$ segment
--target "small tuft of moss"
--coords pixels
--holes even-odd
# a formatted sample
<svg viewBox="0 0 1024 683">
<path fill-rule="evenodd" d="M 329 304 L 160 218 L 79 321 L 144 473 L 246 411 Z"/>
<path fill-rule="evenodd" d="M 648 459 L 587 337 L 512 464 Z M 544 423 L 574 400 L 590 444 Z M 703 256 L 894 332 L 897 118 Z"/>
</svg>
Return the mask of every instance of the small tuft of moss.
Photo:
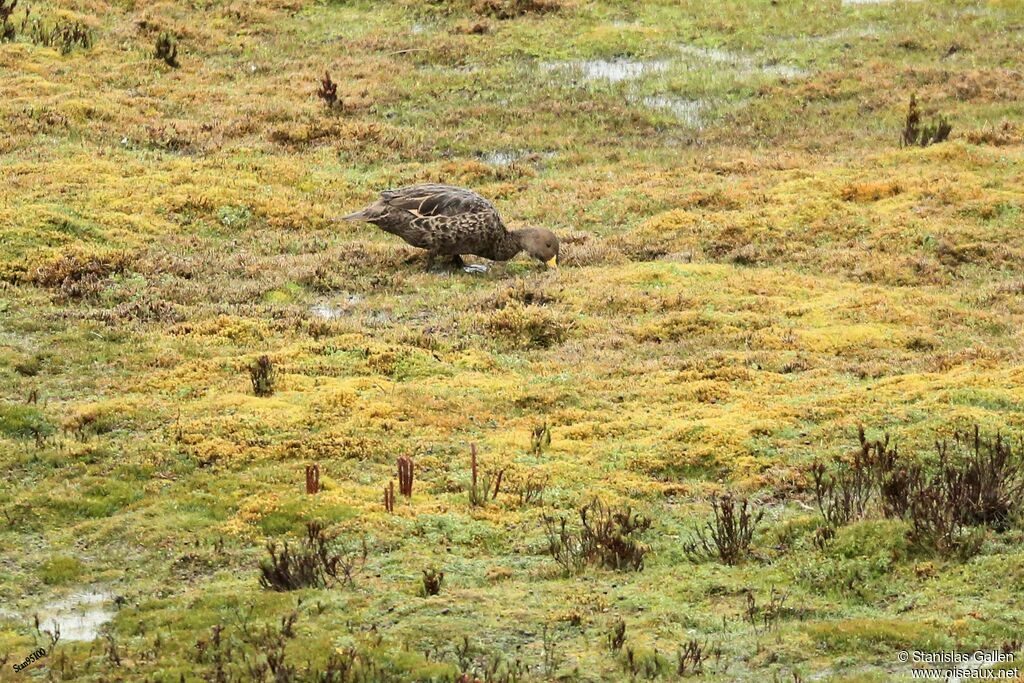
<svg viewBox="0 0 1024 683">
<path fill-rule="evenodd" d="M 485 316 L 483 326 L 486 332 L 505 341 L 518 348 L 548 348 L 565 341 L 572 327 L 572 323 L 541 307 L 533 305 L 525 305 L 515 302 L 509 304 L 489 315 Z"/>
<path fill-rule="evenodd" d="M 54 556 L 47 560 L 39 569 L 38 576 L 45 584 L 50 585 L 66 584 L 77 580 L 85 572 L 85 567 L 81 561 L 71 556 Z"/>
</svg>

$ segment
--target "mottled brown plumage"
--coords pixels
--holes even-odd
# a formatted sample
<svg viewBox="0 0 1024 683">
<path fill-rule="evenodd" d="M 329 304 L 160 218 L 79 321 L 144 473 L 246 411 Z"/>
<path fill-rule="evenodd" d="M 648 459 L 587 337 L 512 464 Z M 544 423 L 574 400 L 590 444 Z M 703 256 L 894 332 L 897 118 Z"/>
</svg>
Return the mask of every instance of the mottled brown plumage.
<svg viewBox="0 0 1024 683">
<path fill-rule="evenodd" d="M 435 256 L 450 256 L 461 265 L 461 254 L 470 254 L 497 261 L 509 260 L 522 251 L 551 266 L 556 266 L 559 248 L 558 239 L 551 231 L 541 228 L 528 228 L 508 231 L 496 209 L 490 202 L 471 190 L 438 184 L 424 184 L 382 192 L 379 200 L 359 212 L 344 216 L 345 220 L 365 221 L 401 238 L 410 245 L 428 250 L 431 259 Z"/>
</svg>

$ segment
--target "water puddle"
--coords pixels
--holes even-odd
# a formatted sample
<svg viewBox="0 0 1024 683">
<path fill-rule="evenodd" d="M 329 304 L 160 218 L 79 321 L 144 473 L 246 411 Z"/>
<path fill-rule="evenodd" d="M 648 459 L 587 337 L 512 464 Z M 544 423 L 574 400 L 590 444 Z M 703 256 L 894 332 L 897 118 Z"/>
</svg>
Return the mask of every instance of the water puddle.
<svg viewBox="0 0 1024 683">
<path fill-rule="evenodd" d="M 526 155 L 518 152 L 504 151 L 495 151 L 486 153 L 481 155 L 481 161 L 490 165 L 497 166 L 508 166 Z"/>
<path fill-rule="evenodd" d="M 508 166 L 516 162 L 524 160 L 531 161 L 535 161 L 539 159 L 551 159 L 557 155 L 553 152 L 536 152 L 528 150 L 510 150 L 502 151 L 483 152 L 478 155 L 479 159 L 486 164 L 493 166 Z"/>
<path fill-rule="evenodd" d="M 542 63 L 542 68 L 546 70 L 570 70 L 579 72 L 583 80 L 617 82 L 636 80 L 648 75 L 666 71 L 672 63 L 670 60 L 636 60 L 623 58 L 611 60 L 584 60 Z M 715 64 L 724 65 L 743 74 L 762 73 L 783 78 L 799 78 L 809 76 L 809 71 L 771 59 L 760 61 L 751 56 L 716 48 L 708 48 L 683 44 L 678 47 L 682 54 L 704 64 Z"/>
<path fill-rule="evenodd" d="M 873 38 L 879 36 L 879 29 L 874 26 L 867 26 L 854 29 L 850 27 L 826 34 L 809 38 L 794 38 L 794 40 L 808 40 L 814 42 L 839 42 L 869 38 Z"/>
<path fill-rule="evenodd" d="M 653 109 L 666 110 L 671 112 L 684 123 L 690 127 L 699 128 L 703 126 L 703 113 L 707 107 L 706 102 L 700 100 L 661 96 L 642 97 L 641 103 L 646 107 Z"/>
<path fill-rule="evenodd" d="M 353 294 L 344 297 L 336 303 L 332 302 L 322 302 L 311 306 L 310 313 L 316 318 L 323 320 L 335 320 L 347 314 L 352 307 L 364 301 L 365 297 Z"/>
<path fill-rule="evenodd" d="M 636 79 L 650 73 L 662 72 L 668 68 L 668 62 L 661 60 L 650 60 L 646 61 L 625 59 L 613 60 L 591 60 L 560 62 L 550 62 L 542 65 L 545 70 L 567 69 L 578 70 L 584 79 L 592 81 L 603 80 L 611 82 L 618 82 Z"/>
<path fill-rule="evenodd" d="M 784 78 L 799 78 L 808 76 L 809 72 L 803 69 L 771 60 L 762 63 L 750 56 L 717 48 L 708 48 L 683 44 L 678 47 L 683 54 L 702 62 L 725 65 L 745 74 L 759 72 Z"/>
<path fill-rule="evenodd" d="M 102 626 L 112 620 L 114 616 L 113 594 L 107 591 L 89 590 L 73 594 L 63 599 L 46 604 L 43 608 L 36 612 L 41 630 L 48 630 L 52 632 L 59 627 L 61 641 L 91 641 L 97 637 Z"/>
</svg>

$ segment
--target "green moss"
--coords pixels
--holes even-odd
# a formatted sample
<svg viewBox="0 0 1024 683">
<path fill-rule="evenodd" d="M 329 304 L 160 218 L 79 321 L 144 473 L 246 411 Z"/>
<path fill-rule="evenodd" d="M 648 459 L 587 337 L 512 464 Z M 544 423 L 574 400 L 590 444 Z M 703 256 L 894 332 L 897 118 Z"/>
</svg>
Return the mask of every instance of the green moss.
<svg viewBox="0 0 1024 683">
<path fill-rule="evenodd" d="M 1018 638 L 1024 543 L 1018 528 L 988 535 L 979 555 L 965 562 L 908 555 L 903 524 L 871 521 L 849 525 L 824 545 L 805 466 L 853 447 L 858 423 L 874 437 L 889 431 L 903 453 L 926 451 L 955 424 L 1011 434 L 1020 427 L 1024 256 L 1019 237 L 1022 87 L 1014 72 L 1024 8 L 1013 2 L 848 3 L 531 1 L 245 3 L 209 0 L 200 12 L 186 3 L 32 3 L 33 15 L 69 14 L 91 27 L 96 45 L 67 55 L 21 39 L 1 44 L 0 113 L 0 464 L 11 486 L 0 487 L 0 545 L 19 549 L 0 569 L 0 594 L 20 616 L 0 625 L 0 652 L 22 652 L 33 643 L 26 611 L 65 594 L 38 573 L 52 558 L 82 558 L 77 579 L 110 584 L 127 598 L 111 625 L 123 664 L 113 668 L 97 644 L 62 642 L 67 677 L 170 680 L 218 677 L 208 645 L 216 627 L 237 656 L 226 677 L 245 678 L 267 655 L 243 639 L 299 613 L 285 652 L 301 681 L 348 647 L 398 680 L 471 677 L 521 661 L 533 677 L 632 678 L 606 643 L 611 622 L 622 617 L 636 657 L 674 664 L 676 649 L 692 638 L 722 650 L 722 672 L 708 661 L 703 678 L 713 680 L 813 679 L 853 671 L 892 677 L 897 645 L 986 647 Z M 426 272 L 414 249 L 373 227 L 331 220 L 370 202 L 382 188 L 430 181 L 468 185 L 493 201 L 509 226 L 544 225 L 562 237 L 559 271 L 520 258 L 478 274 Z M 649 562 L 630 576 L 598 570 L 563 579 L 549 556 L 543 517 L 568 515 L 595 496 L 651 514 Z M 281 595 L 260 589 L 255 575 L 267 541 L 296 537 L 313 518 L 347 539 L 368 538 L 371 556 L 351 586 Z M 712 493 L 729 488 L 765 502 L 753 560 L 741 567 L 690 563 L 682 547 Z M 952 140 L 923 150 L 897 148 L 909 91 L 954 124 Z M 483 471 L 505 470 L 497 500 L 469 507 L 470 445 L 476 443 Z M 245 366 L 266 354 L 279 370 L 274 397 L 254 398 Z M 414 495 L 383 506 L 401 455 L 415 460 Z M 179 40 L 181 69 L 150 58 L 157 31 Z M 446 572 L 442 594 L 423 598 L 415 591 L 427 566 Z M 340 99 L 330 112 L 314 93 L 329 69 Z M 530 432 L 547 422 L 551 445 L 531 455 Z M 316 463 L 321 490 L 306 494 L 305 467 Z M 769 610 L 773 587 L 787 597 Z"/>
<path fill-rule="evenodd" d="M 909 547 L 908 535 L 910 528 L 906 522 L 895 520 L 862 520 L 839 528 L 835 533 L 835 537 L 829 546 L 829 551 L 832 556 L 850 559 L 857 558 L 877 558 L 887 562 L 895 563 L 907 558 Z"/>
<path fill-rule="evenodd" d="M 917 650 L 934 652 L 950 646 L 950 640 L 942 631 L 928 624 L 906 620 L 882 619 L 849 619 L 831 622 L 808 624 L 803 630 L 814 639 L 818 646 L 832 652 L 868 652 L 882 654 L 889 654 L 901 650 Z"/>
</svg>

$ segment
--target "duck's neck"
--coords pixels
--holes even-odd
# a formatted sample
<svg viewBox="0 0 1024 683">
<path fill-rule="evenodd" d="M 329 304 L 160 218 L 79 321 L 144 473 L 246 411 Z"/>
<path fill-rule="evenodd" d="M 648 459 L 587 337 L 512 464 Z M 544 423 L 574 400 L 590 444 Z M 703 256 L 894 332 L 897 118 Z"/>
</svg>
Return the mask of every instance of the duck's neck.
<svg viewBox="0 0 1024 683">
<path fill-rule="evenodd" d="M 493 255 L 491 258 L 498 261 L 506 261 L 511 259 L 518 254 L 523 249 L 520 241 L 520 231 L 512 231 L 506 230 L 499 240 L 497 240 L 493 247 Z"/>
</svg>

